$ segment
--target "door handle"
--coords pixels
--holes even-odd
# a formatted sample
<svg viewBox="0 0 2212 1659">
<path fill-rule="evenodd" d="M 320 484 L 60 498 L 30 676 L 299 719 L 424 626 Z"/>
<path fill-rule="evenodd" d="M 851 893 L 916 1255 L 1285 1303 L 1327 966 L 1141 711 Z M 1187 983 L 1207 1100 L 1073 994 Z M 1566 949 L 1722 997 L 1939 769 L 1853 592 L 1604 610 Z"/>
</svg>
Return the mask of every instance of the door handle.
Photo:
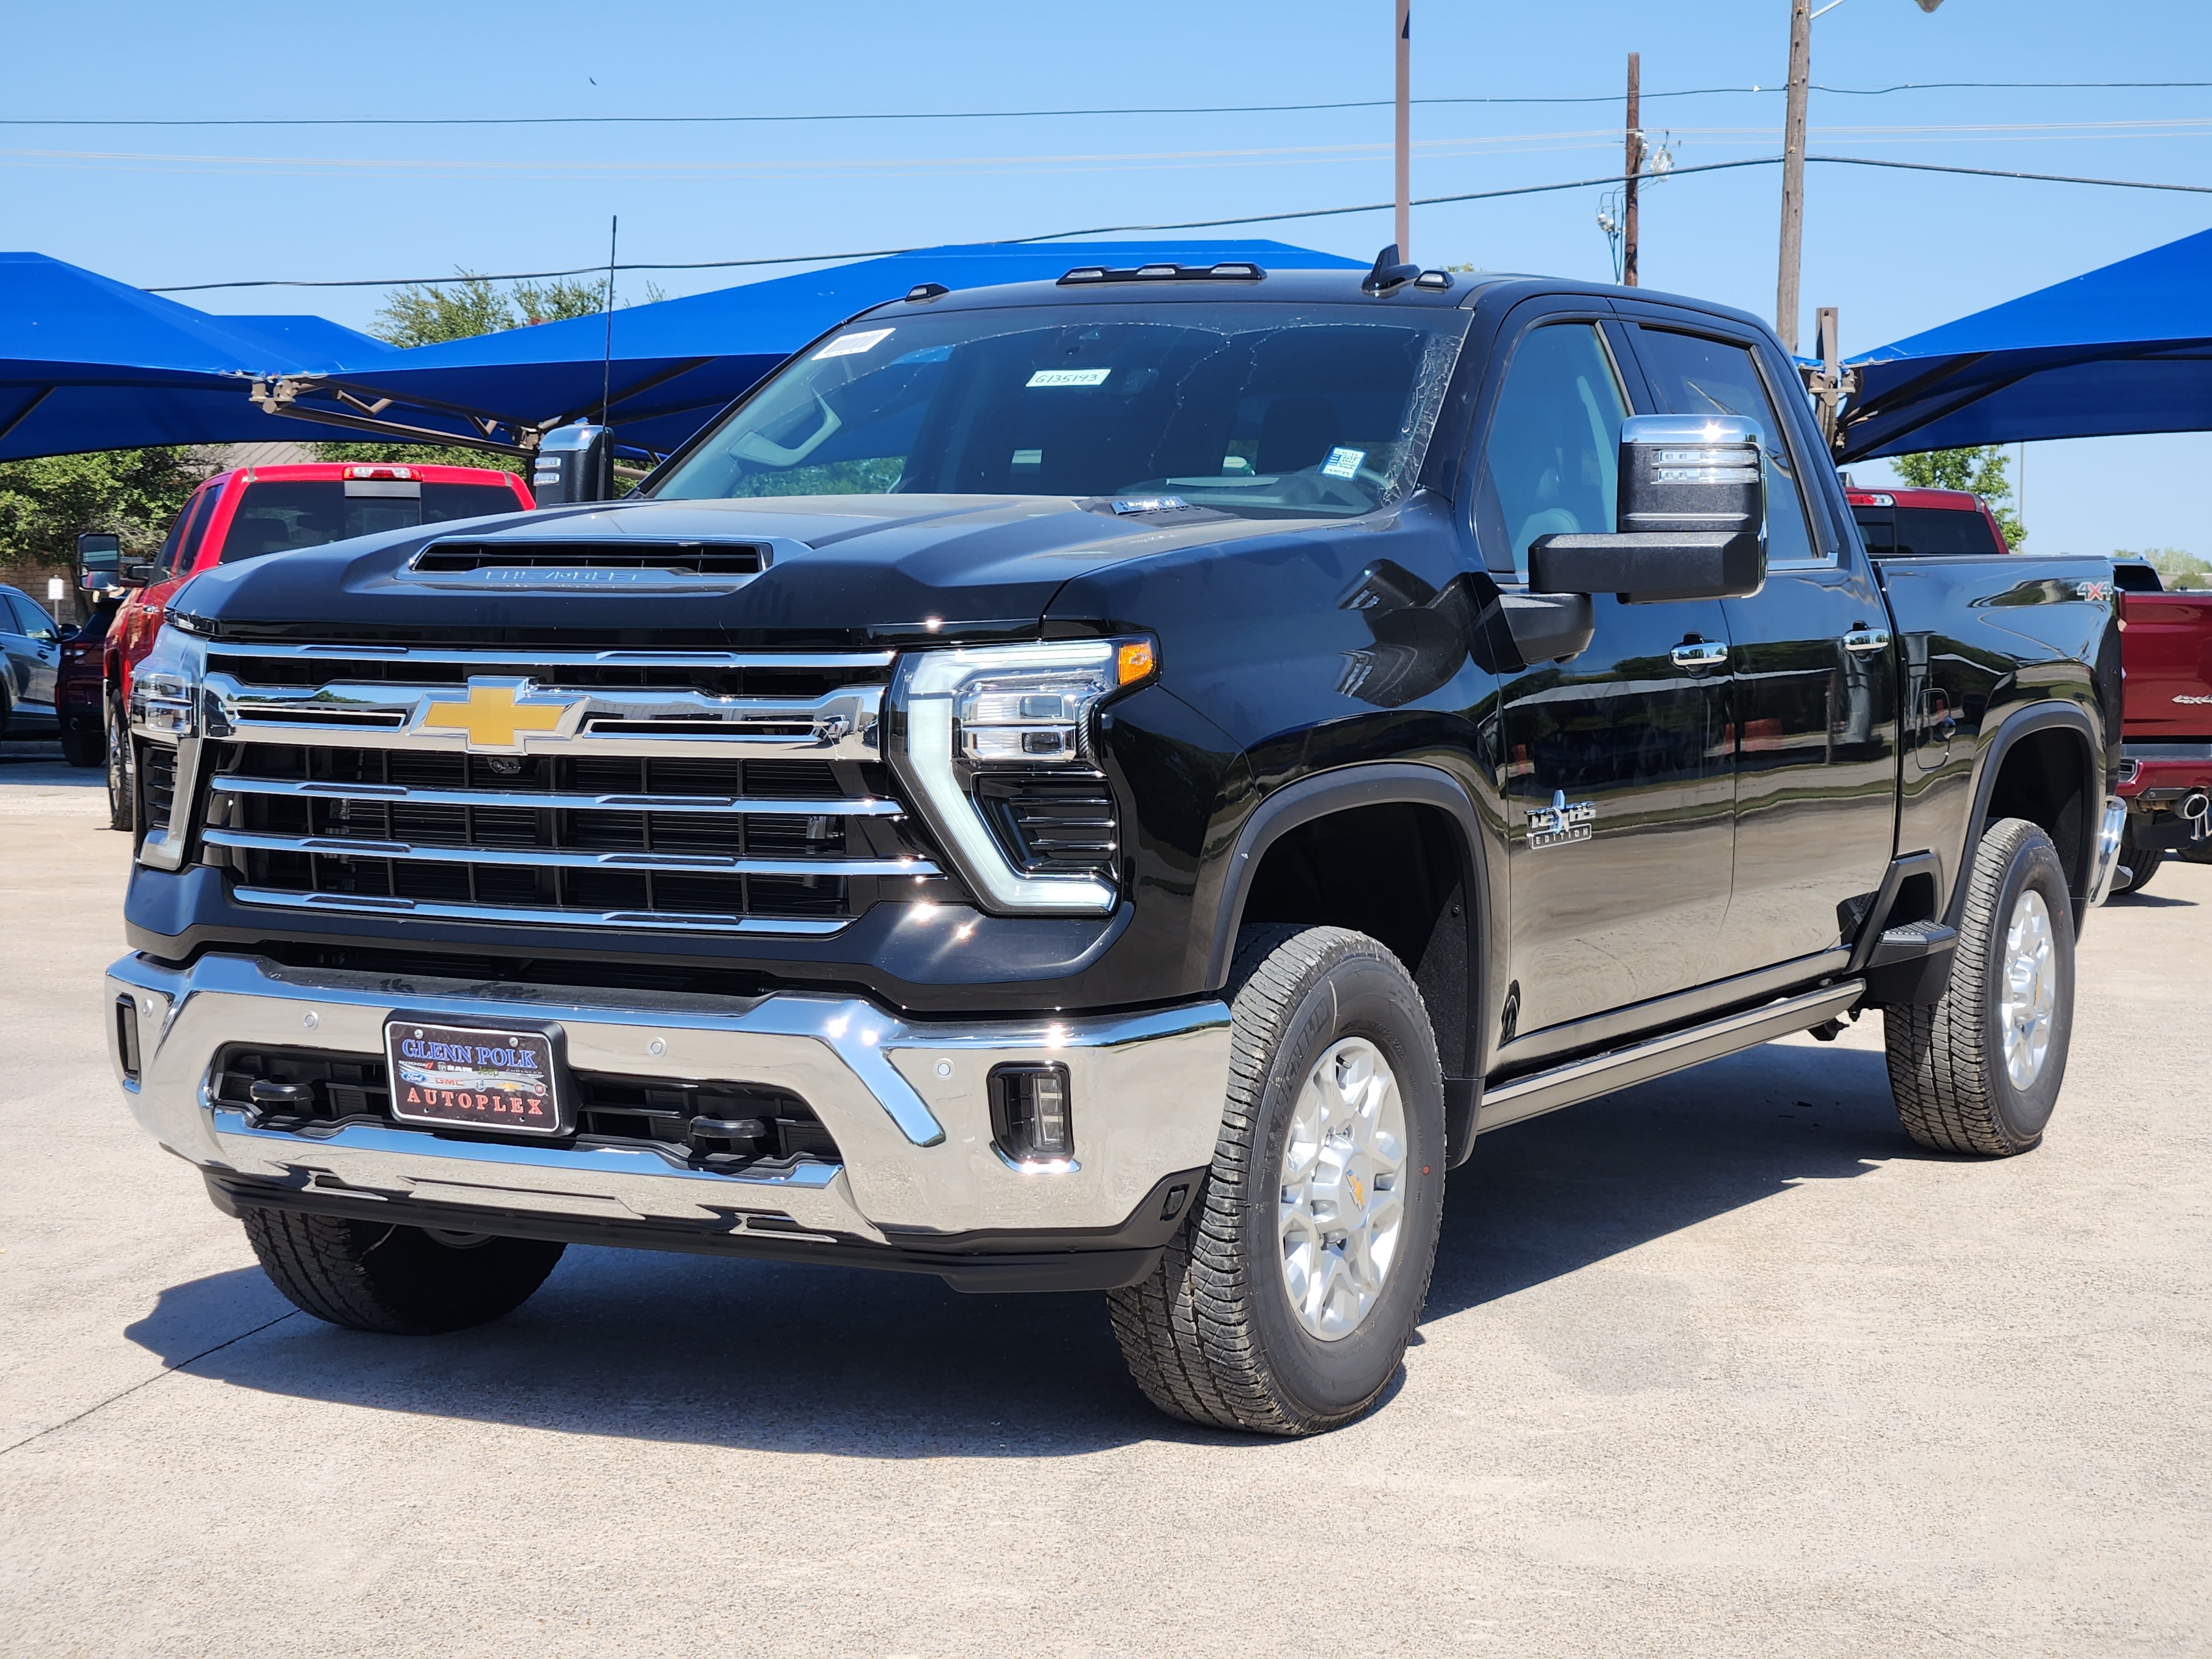
<svg viewBox="0 0 2212 1659">
<path fill-rule="evenodd" d="M 1861 627 L 1853 629 L 1842 635 L 1841 643 L 1845 649 L 1857 655 L 1870 655 L 1887 649 L 1891 643 L 1891 635 L 1887 629 Z"/>
<path fill-rule="evenodd" d="M 1688 641 L 1672 648 L 1670 654 L 1673 664 L 1693 673 L 1723 664 L 1729 656 L 1729 647 L 1723 643 L 1700 641 Z"/>
</svg>

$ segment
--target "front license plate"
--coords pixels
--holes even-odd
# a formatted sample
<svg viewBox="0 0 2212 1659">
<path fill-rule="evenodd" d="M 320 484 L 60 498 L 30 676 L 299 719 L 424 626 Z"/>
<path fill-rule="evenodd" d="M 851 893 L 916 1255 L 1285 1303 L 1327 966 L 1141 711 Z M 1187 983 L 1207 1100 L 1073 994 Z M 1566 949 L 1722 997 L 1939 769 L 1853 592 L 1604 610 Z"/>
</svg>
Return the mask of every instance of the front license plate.
<svg viewBox="0 0 2212 1659">
<path fill-rule="evenodd" d="M 396 1018 L 384 1027 L 393 1116 L 408 1122 L 550 1135 L 563 1132 L 552 1035 L 542 1030 L 447 1026 Z"/>
</svg>

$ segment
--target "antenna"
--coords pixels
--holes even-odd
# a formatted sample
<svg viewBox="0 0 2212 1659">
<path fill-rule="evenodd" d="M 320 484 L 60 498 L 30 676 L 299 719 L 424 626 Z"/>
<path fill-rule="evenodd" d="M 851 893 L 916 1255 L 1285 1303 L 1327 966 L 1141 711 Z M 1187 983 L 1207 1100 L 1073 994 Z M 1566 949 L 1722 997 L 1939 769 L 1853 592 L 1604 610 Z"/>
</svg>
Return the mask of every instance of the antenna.
<svg viewBox="0 0 2212 1659">
<path fill-rule="evenodd" d="M 605 326 L 603 366 L 603 395 L 600 425 L 607 425 L 611 395 L 611 305 L 615 277 L 617 239 L 618 231 L 618 216 L 611 216 L 610 253 L 604 300 Z"/>
</svg>

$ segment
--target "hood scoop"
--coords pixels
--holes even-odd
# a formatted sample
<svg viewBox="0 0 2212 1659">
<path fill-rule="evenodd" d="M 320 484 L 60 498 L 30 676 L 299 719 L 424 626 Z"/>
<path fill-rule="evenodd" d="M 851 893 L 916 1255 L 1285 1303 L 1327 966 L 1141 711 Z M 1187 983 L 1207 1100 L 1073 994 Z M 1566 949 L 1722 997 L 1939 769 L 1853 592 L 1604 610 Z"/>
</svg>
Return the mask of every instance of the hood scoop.
<svg viewBox="0 0 2212 1659">
<path fill-rule="evenodd" d="M 478 539 L 450 538 L 430 543 L 409 561 L 405 572 L 421 585 L 472 590 L 727 592 L 766 570 L 772 558 L 770 544 L 762 542 L 518 539 L 495 537 Z"/>
</svg>

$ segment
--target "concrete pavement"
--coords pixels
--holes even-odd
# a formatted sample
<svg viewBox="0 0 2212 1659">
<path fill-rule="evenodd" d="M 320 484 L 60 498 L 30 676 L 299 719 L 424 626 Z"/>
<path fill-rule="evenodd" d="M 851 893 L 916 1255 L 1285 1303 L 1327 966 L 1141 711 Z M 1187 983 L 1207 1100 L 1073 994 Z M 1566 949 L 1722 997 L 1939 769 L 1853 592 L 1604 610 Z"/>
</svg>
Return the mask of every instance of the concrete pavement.
<svg viewBox="0 0 2212 1659">
<path fill-rule="evenodd" d="M 576 1248 L 518 1315 L 486 1330 L 414 1341 L 346 1334 L 289 1310 L 191 1170 L 133 1127 L 106 1062 L 97 975 L 119 949 L 126 839 L 101 829 L 96 779 L 10 744 L 0 762 L 0 1622 L 8 1651 L 26 1655 L 1235 1654 L 2168 1655 L 2209 1650 L 2212 1159 L 2203 969 L 2212 950 L 2212 867 L 2178 866 L 2092 919 L 2066 1096 L 2043 1148 L 2000 1164 L 1927 1156 L 1905 1140 L 1889 1103 L 1874 1016 L 1830 1046 L 1795 1039 L 1491 1136 L 1454 1182 L 1427 1319 L 1393 1399 L 1360 1425 L 1291 1444 L 1190 1431 L 1153 1415 L 1125 1379 L 1095 1297 L 964 1298 L 926 1279 Z"/>
</svg>

